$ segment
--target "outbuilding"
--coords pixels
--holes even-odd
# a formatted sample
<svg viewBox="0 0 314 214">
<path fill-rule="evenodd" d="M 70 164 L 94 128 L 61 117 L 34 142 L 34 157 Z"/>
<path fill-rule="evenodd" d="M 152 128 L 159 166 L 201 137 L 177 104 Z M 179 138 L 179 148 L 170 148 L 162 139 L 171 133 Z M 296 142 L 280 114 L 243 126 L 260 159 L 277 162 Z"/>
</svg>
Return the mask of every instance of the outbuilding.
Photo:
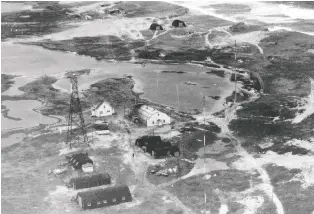
<svg viewBox="0 0 314 214">
<path fill-rule="evenodd" d="M 71 178 L 68 185 L 69 187 L 74 189 L 75 190 L 79 189 L 88 188 L 104 185 L 108 185 L 111 184 L 111 179 L 108 173 L 95 173 L 93 174 L 89 174 L 77 177 Z"/>
<path fill-rule="evenodd" d="M 125 185 L 121 185 L 123 186 L 119 186 L 104 188 L 99 189 L 80 192 L 77 195 L 76 200 L 80 207 L 85 210 L 86 209 L 93 209 L 108 206 L 114 205 L 118 204 L 132 201 L 132 197 L 129 188 Z"/>
<path fill-rule="evenodd" d="M 167 115 L 166 114 L 155 109 L 146 105 L 142 105 L 138 110 L 138 116 L 142 123 L 146 125 L 147 127 L 154 126 L 160 126 L 166 124 L 170 124 L 171 122 L 171 118 Z"/>
<path fill-rule="evenodd" d="M 93 164 L 93 161 L 89 158 L 87 153 L 76 153 L 78 154 L 74 154 L 70 157 L 68 163 L 69 161 L 70 166 L 74 167 L 72 168 L 76 170 L 81 170 L 83 165 L 86 164 Z"/>
<path fill-rule="evenodd" d="M 153 31 L 158 30 L 163 30 L 162 26 L 156 23 L 154 23 L 150 25 L 150 30 L 155 30 Z"/>
<path fill-rule="evenodd" d="M 186 25 L 183 21 L 179 20 L 175 20 L 172 22 L 172 26 L 175 27 L 186 27 Z"/>
<path fill-rule="evenodd" d="M 107 102 L 105 101 L 97 105 L 92 107 L 91 112 L 92 116 L 97 117 L 108 116 L 114 114 L 114 108 Z"/>
</svg>

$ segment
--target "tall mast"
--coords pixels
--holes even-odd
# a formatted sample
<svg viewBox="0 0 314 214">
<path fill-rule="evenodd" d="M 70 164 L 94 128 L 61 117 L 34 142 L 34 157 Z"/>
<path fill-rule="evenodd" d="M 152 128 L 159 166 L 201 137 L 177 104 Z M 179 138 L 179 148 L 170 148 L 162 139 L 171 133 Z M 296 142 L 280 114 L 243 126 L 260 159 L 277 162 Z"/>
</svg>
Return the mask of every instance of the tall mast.
<svg viewBox="0 0 314 214">
<path fill-rule="evenodd" d="M 179 96 L 178 85 L 176 84 L 177 98 L 177 110 L 179 113 Z"/>
<path fill-rule="evenodd" d="M 237 76 L 236 69 L 234 73 L 235 75 L 234 74 L 235 80 L 235 92 L 234 103 L 234 107 L 236 103 L 237 93 Z M 235 63 L 237 60 L 237 54 L 236 45 L 236 41 L 235 39 L 234 53 L 235 59 Z"/>
<path fill-rule="evenodd" d="M 205 162 L 206 164 L 205 149 L 206 144 L 205 133 L 205 128 L 204 130 L 204 176 L 206 176 L 206 169 Z M 207 201 L 206 194 L 206 184 L 204 187 L 204 199 L 205 205 L 204 203 L 205 209 L 205 214 L 206 212 L 206 205 Z M 204 127 L 205 125 L 205 93 L 203 96 L 203 104 L 204 120 Z"/>
</svg>

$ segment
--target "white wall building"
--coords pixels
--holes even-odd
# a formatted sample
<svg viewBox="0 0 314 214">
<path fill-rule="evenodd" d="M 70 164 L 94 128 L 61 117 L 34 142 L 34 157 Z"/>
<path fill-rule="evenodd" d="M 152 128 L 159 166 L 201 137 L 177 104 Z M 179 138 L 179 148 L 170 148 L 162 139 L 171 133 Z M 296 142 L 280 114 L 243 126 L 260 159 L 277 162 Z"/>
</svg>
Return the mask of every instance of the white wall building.
<svg viewBox="0 0 314 214">
<path fill-rule="evenodd" d="M 114 109 L 108 102 L 104 101 L 104 102 L 92 107 L 91 112 L 92 116 L 99 117 L 112 115 L 114 113 Z"/>
<path fill-rule="evenodd" d="M 155 109 L 146 105 L 144 105 L 140 107 L 138 111 L 138 115 L 140 119 L 147 127 L 152 126 L 156 126 L 156 125 L 160 126 L 166 124 L 170 124 L 171 122 L 171 118 L 167 115 L 166 114 Z"/>
</svg>

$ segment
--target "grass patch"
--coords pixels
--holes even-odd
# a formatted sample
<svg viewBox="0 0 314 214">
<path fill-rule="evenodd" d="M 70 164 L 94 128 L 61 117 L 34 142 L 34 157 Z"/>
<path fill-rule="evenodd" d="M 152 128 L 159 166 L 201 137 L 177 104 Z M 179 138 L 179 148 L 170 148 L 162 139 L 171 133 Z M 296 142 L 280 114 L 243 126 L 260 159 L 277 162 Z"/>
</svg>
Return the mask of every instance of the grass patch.
<svg viewBox="0 0 314 214">
<path fill-rule="evenodd" d="M 291 170 L 281 167 L 274 165 L 268 165 L 266 168 L 271 179 L 272 184 L 274 185 L 274 190 L 284 207 L 285 213 L 289 214 L 293 214 L 297 213 L 302 214 L 306 214 L 311 213 L 314 209 L 314 203 L 313 205 L 314 197 L 314 187 L 313 185 L 305 189 L 301 188 L 301 183 L 298 181 L 289 181 L 293 176 L 299 172 L 299 169 L 291 169 Z"/>
</svg>

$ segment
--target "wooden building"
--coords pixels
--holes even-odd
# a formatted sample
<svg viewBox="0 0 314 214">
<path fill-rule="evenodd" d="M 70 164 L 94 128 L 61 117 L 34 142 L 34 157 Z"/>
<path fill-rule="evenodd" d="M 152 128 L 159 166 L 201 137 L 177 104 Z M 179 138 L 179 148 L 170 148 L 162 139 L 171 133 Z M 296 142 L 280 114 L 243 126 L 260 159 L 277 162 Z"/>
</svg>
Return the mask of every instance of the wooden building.
<svg viewBox="0 0 314 214">
<path fill-rule="evenodd" d="M 111 184 L 111 179 L 108 173 L 96 173 L 92 174 L 89 174 L 77 177 L 71 178 L 68 185 L 69 187 L 74 189 L 75 190 L 79 189 L 95 187 L 98 186 Z"/>
<path fill-rule="evenodd" d="M 132 197 L 129 188 L 125 185 L 121 185 L 123 186 L 119 186 L 104 188 L 93 190 L 78 193 L 76 199 L 77 202 L 82 209 L 93 209 L 102 207 L 115 205 L 118 204 L 132 201 Z"/>
</svg>

